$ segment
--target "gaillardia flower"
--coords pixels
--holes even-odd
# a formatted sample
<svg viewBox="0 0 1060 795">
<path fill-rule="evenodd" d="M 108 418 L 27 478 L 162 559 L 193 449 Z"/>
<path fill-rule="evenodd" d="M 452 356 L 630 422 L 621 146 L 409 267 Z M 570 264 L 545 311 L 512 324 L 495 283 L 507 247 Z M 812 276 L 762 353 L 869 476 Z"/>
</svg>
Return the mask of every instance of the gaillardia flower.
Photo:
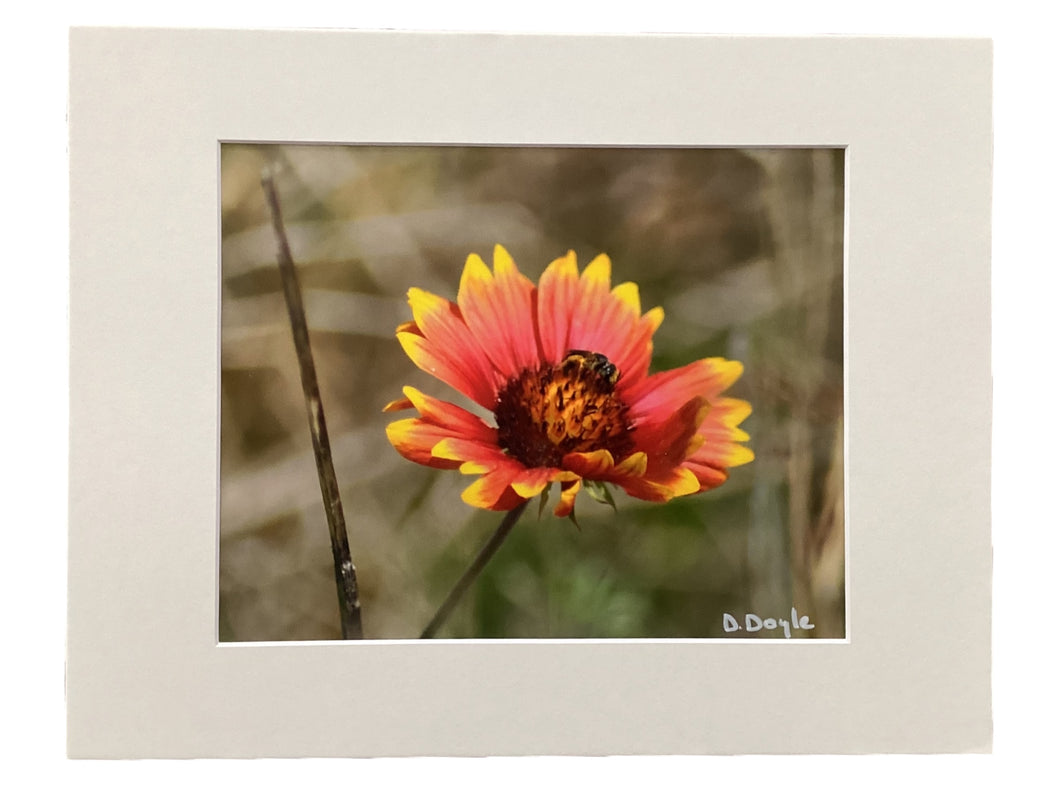
<svg viewBox="0 0 1060 795">
<path fill-rule="evenodd" d="M 468 256 L 455 303 L 414 287 L 408 294 L 414 320 L 399 327 L 396 336 L 413 363 L 492 413 L 495 426 L 462 408 L 405 386 L 405 398 L 390 403 L 384 410 L 417 409 L 419 417 L 390 423 L 387 436 L 401 456 L 417 463 L 479 476 L 461 495 L 470 506 L 507 511 L 558 483 L 561 487 L 556 516 L 569 516 L 584 482 L 591 494 L 600 495 L 603 483 L 616 484 L 633 497 L 658 502 L 715 488 L 726 480 L 729 468 L 752 461 L 753 453 L 741 443 L 749 438 L 738 426 L 752 411 L 748 403 L 722 394 L 742 373 L 741 363 L 720 358 L 703 359 L 673 370 L 649 374 L 653 335 L 664 318 L 661 307 L 642 314 L 637 284 L 627 282 L 611 288 L 611 260 L 598 255 L 579 275 L 574 251 L 550 263 L 536 286 L 519 271 L 506 249 L 496 246 L 492 273 L 478 255 Z"/>
</svg>

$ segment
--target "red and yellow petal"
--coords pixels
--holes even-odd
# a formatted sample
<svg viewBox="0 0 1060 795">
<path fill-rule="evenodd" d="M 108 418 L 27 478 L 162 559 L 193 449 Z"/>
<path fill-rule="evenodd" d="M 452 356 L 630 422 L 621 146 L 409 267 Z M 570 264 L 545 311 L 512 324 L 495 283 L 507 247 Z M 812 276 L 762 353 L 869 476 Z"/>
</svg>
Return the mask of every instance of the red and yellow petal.
<svg viewBox="0 0 1060 795">
<path fill-rule="evenodd" d="M 451 430 L 459 437 L 489 442 L 495 445 L 497 440 L 497 429 L 487 424 L 480 418 L 460 406 L 426 395 L 414 387 L 406 386 L 403 391 L 409 406 L 418 410 L 424 420 Z M 401 404 L 405 401 L 394 401 Z"/>
<path fill-rule="evenodd" d="M 438 443 L 448 438 L 448 430 L 416 418 L 396 421 L 388 425 L 386 429 L 387 437 L 398 453 L 409 460 L 422 465 L 445 469 L 454 469 L 460 467 L 460 462 L 435 457 L 431 452 Z"/>
<path fill-rule="evenodd" d="M 728 469 L 696 461 L 688 461 L 685 466 L 695 475 L 700 485 L 698 491 L 704 491 L 715 488 L 725 483 L 728 478 Z"/>
<path fill-rule="evenodd" d="M 610 283 L 611 263 L 607 255 L 599 255 L 588 264 L 581 275 L 577 303 L 570 318 L 569 343 L 572 348 L 596 351 L 611 357 L 616 340 L 614 332 L 618 316 L 628 321 L 633 319 L 628 305 L 613 296 Z"/>
<path fill-rule="evenodd" d="M 544 361 L 558 362 L 571 350 L 588 350 L 603 354 L 618 367 L 626 383 L 638 381 L 646 375 L 651 355 L 651 338 L 662 319 L 662 310 L 657 308 L 642 317 L 638 287 L 629 281 L 611 289 L 611 262 L 605 255 L 596 256 L 579 277 L 575 255 L 572 251 L 550 264 L 540 279 L 537 300 L 537 322 Z"/>
<path fill-rule="evenodd" d="M 554 511 L 554 515 L 561 518 L 569 516 L 573 512 L 575 500 L 581 488 L 582 481 L 580 478 L 565 482 L 561 482 L 560 499 Z"/>
<path fill-rule="evenodd" d="M 438 441 L 430 451 L 433 458 L 457 463 L 458 465 L 471 464 L 475 465 L 476 470 L 486 471 L 507 464 L 512 461 L 497 445 L 496 441 L 488 442 L 463 438 L 447 437 Z"/>
<path fill-rule="evenodd" d="M 631 497 L 656 502 L 666 502 L 676 497 L 697 493 L 700 489 L 700 482 L 693 471 L 686 466 L 682 466 L 656 473 L 650 477 L 632 478 L 618 483 Z"/>
<path fill-rule="evenodd" d="M 749 448 L 739 443 L 748 440 L 748 434 L 739 428 L 739 424 L 751 413 L 751 405 L 745 401 L 731 398 L 720 398 L 712 407 L 697 432 L 703 440 L 703 444 L 689 456 L 686 466 L 699 478 L 701 491 L 718 487 L 727 480 L 729 468 L 748 463 L 754 459 L 754 454 Z"/>
<path fill-rule="evenodd" d="M 711 409 L 703 396 L 694 396 L 672 413 L 660 416 L 653 416 L 634 429 L 633 436 L 636 448 L 645 452 L 648 459 L 648 470 L 653 474 L 679 466 L 704 442 L 698 430 Z"/>
<path fill-rule="evenodd" d="M 550 362 L 560 362 L 571 348 L 569 337 L 571 319 L 577 307 L 580 284 L 575 253 L 570 250 L 566 256 L 554 260 L 545 270 L 540 279 L 537 297 L 537 322 L 543 359 Z"/>
<path fill-rule="evenodd" d="M 710 404 L 742 374 L 743 366 L 740 362 L 721 358 L 705 358 L 681 367 L 653 374 L 635 384 L 624 384 L 619 381 L 619 392 L 630 407 L 631 413 L 636 420 L 650 419 L 666 416 L 676 411 L 693 397 L 704 397 Z"/>
<path fill-rule="evenodd" d="M 445 348 L 421 335 L 410 331 L 397 333 L 398 340 L 409 357 L 417 367 L 442 381 L 486 408 L 492 408 L 496 393 L 493 381 L 479 380 L 470 374 L 454 352 Z"/>
<path fill-rule="evenodd" d="M 528 499 L 536 496 L 547 489 L 552 482 L 560 482 L 565 483 L 578 478 L 574 473 L 553 467 L 539 467 L 525 470 L 513 482 L 513 489 L 522 496 Z"/>
<path fill-rule="evenodd" d="M 464 490 L 461 495 L 462 499 L 471 506 L 492 510 L 510 510 L 525 502 L 525 498 L 518 495 L 512 487 L 512 483 L 522 468 L 516 461 L 512 463 L 500 466 L 485 473 Z"/>
<path fill-rule="evenodd" d="M 388 438 L 399 453 L 406 458 L 420 464 L 446 469 L 457 468 L 466 458 L 442 455 L 435 452 L 439 445 L 446 443 L 476 445 L 476 449 L 490 449 L 503 456 L 497 444 L 497 429 L 486 424 L 481 419 L 462 408 L 426 395 L 412 387 L 404 387 L 405 398 L 389 403 L 386 410 L 414 408 L 420 412 L 421 417 L 396 421 L 388 425 L 386 431 Z"/>
<path fill-rule="evenodd" d="M 648 455 L 641 450 L 630 455 L 615 467 L 614 472 L 615 478 L 619 481 L 644 477 L 647 471 L 648 465 Z"/>
<path fill-rule="evenodd" d="M 606 449 L 587 452 L 574 452 L 566 454 L 562 460 L 563 467 L 581 477 L 590 480 L 606 480 L 614 469 L 615 464 L 612 454 Z"/>
<path fill-rule="evenodd" d="M 533 283 L 520 273 L 508 252 L 498 245 L 494 252 L 494 269 L 492 273 L 479 256 L 473 253 L 467 259 L 459 287 L 457 302 L 466 325 L 504 381 L 527 368 L 537 366 L 541 360 L 535 325 L 533 308 L 535 288 Z"/>
<path fill-rule="evenodd" d="M 748 434 L 737 426 L 751 413 L 751 405 L 745 401 L 732 398 L 720 398 L 710 409 L 699 428 L 698 433 L 704 440 L 703 445 L 689 457 L 691 461 L 707 463 L 720 467 L 729 468 L 747 463 L 754 459 L 754 454 L 750 449 L 740 443 L 748 440 Z"/>
<path fill-rule="evenodd" d="M 496 387 L 506 379 L 500 377 L 461 314 L 461 310 L 448 300 L 423 290 L 413 288 L 408 291 L 409 304 L 413 313 L 415 326 L 419 334 L 448 357 L 464 378 L 471 383 L 490 386 L 483 393 L 495 394 Z"/>
<path fill-rule="evenodd" d="M 661 307 L 656 307 L 641 316 L 626 334 L 624 342 L 613 350 L 612 361 L 621 369 L 623 387 L 634 386 L 647 376 L 653 350 L 652 338 L 664 318 L 664 313 Z"/>
<path fill-rule="evenodd" d="M 410 409 L 414 407 L 412 402 L 406 397 L 390 401 L 383 409 L 383 412 L 386 413 Z"/>
<path fill-rule="evenodd" d="M 538 300 L 537 322 L 542 342 L 542 351 L 546 361 L 557 362 L 571 349 L 593 350 L 610 357 L 616 341 L 612 336 L 605 340 L 609 343 L 605 348 L 595 347 L 601 316 L 625 307 L 625 313 L 629 314 L 627 305 L 612 296 L 610 289 L 610 260 L 604 255 L 597 256 L 578 277 L 575 252 L 571 251 L 566 256 L 555 261 L 547 268 L 540 281 Z"/>
</svg>

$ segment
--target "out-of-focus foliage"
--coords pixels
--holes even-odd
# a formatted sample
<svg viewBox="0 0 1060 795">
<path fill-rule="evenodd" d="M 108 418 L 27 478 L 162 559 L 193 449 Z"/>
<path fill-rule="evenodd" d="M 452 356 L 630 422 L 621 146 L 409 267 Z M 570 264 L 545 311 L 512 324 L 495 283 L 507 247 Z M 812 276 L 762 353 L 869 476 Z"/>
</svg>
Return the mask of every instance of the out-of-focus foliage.
<svg viewBox="0 0 1060 795">
<path fill-rule="evenodd" d="M 223 145 L 221 165 L 222 245 L 220 636 L 221 641 L 330 639 L 340 637 L 333 567 L 290 330 L 276 268 L 276 246 L 259 184 L 263 167 L 273 168 L 303 292 L 369 638 L 415 638 L 503 515 L 469 508 L 458 496 L 471 478 L 418 466 L 399 457 L 386 440 L 384 407 L 408 383 L 472 409 L 470 403 L 411 365 L 395 340 L 395 327 L 410 317 L 404 294 L 413 285 L 454 299 L 465 257 L 476 251 L 489 261 L 494 243 L 502 243 L 534 281 L 551 260 L 574 248 L 582 265 L 600 251 L 611 255 L 615 282 L 637 281 L 645 308 L 662 305 L 667 316 L 655 339 L 654 370 L 679 366 L 701 356 L 719 355 L 744 361 L 746 372 L 730 393 L 751 400 L 755 411 L 745 423 L 757 461 L 734 470 L 728 483 L 716 491 L 659 505 L 634 501 L 616 489 L 617 513 L 582 496 L 577 506 L 580 528 L 531 506 L 442 631 L 440 637 L 735 637 L 722 631 L 722 614 L 786 617 L 794 606 L 816 626 L 798 637 L 843 637 L 845 622 L 843 471 L 843 163 L 841 150 L 597 149 Z"/>
</svg>

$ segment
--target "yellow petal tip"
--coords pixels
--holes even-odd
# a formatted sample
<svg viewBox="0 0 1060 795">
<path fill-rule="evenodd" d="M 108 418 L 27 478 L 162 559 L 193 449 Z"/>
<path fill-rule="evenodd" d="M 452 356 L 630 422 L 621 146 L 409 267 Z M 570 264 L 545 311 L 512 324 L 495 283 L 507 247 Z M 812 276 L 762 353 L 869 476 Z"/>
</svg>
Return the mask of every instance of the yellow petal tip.
<svg viewBox="0 0 1060 795">
<path fill-rule="evenodd" d="M 738 444 L 733 446 L 725 462 L 726 466 L 731 467 L 738 466 L 752 462 L 755 457 L 753 451 L 749 448 Z"/>
<path fill-rule="evenodd" d="M 639 318 L 641 314 L 641 306 L 638 286 L 632 282 L 625 282 L 613 288 L 612 293 L 616 298 L 632 311 L 634 318 Z"/>
<path fill-rule="evenodd" d="M 587 265 L 582 275 L 583 280 L 588 284 L 596 283 L 610 287 L 611 269 L 611 261 L 607 254 L 599 254 Z"/>
<path fill-rule="evenodd" d="M 493 259 L 494 269 L 494 273 L 511 270 L 515 267 L 513 259 L 508 251 L 500 244 L 496 244 L 494 248 Z"/>
</svg>

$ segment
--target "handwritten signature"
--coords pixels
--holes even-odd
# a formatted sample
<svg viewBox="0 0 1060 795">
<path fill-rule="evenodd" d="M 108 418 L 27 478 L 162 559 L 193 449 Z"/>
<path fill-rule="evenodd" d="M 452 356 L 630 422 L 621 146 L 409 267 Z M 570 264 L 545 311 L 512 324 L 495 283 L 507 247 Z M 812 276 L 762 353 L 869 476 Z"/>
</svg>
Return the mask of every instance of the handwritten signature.
<svg viewBox="0 0 1060 795">
<path fill-rule="evenodd" d="M 811 623 L 807 616 L 799 616 L 794 606 L 791 610 L 790 622 L 787 618 L 774 618 L 770 617 L 762 618 L 753 613 L 745 613 L 744 622 L 742 626 L 732 614 L 723 613 L 723 628 L 726 633 L 736 632 L 741 630 L 745 630 L 750 633 L 756 633 L 763 629 L 772 630 L 782 628 L 785 638 L 791 638 L 792 628 L 805 630 L 813 629 L 815 625 Z"/>
</svg>

